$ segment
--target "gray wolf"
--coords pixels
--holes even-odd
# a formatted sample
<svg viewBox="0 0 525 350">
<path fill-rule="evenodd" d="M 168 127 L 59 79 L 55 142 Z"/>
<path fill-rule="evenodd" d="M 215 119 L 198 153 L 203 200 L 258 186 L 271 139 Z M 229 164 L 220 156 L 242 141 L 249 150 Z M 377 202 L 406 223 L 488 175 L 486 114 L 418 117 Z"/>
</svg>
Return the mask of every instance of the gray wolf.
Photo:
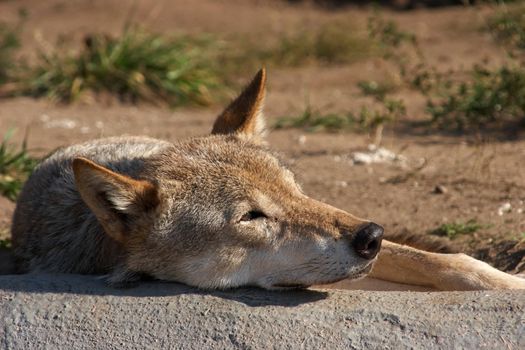
<svg viewBox="0 0 525 350">
<path fill-rule="evenodd" d="M 310 198 L 305 194 L 281 159 L 268 148 L 264 138 L 265 128 L 262 114 L 265 92 L 266 72 L 261 70 L 241 94 L 216 118 L 211 135 L 171 143 L 145 137 L 118 137 L 96 140 L 58 150 L 41 163 L 27 182 L 18 200 L 12 227 L 13 250 L 19 272 L 39 271 L 105 275 L 108 283 L 115 286 L 126 286 L 147 276 L 163 280 L 176 281 L 203 288 L 226 288 L 251 285 L 269 289 L 297 288 L 359 278 L 368 274 L 379 279 L 446 290 L 511 289 L 525 288 L 524 280 L 497 270 L 484 263 L 462 254 L 447 255 L 427 252 L 384 240 L 381 226 Z"/>
</svg>

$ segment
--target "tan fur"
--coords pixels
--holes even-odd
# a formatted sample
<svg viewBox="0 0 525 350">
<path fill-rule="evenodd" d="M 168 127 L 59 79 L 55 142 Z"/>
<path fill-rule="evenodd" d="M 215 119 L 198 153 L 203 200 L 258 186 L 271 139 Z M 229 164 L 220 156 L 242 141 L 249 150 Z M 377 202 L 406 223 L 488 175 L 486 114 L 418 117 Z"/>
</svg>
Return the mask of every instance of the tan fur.
<svg viewBox="0 0 525 350">
<path fill-rule="evenodd" d="M 234 133 L 255 136 L 263 136 L 264 130 L 264 120 L 262 117 L 262 112 L 265 96 L 266 74 L 265 69 L 261 69 L 256 75 L 251 82 L 239 96 L 236 100 L 231 103 L 218 117 L 213 126 L 212 134 L 227 134 Z"/>
<path fill-rule="evenodd" d="M 126 225 L 125 221 L 118 217 L 118 213 L 130 216 L 138 216 L 156 207 L 159 203 L 158 192 L 156 186 L 147 181 L 136 180 L 131 178 L 111 171 L 84 158 L 77 158 L 73 160 L 72 166 L 78 190 L 83 200 L 96 216 L 107 234 L 117 241 L 123 243 L 126 241 L 129 229 Z M 110 201 L 113 211 L 108 208 L 107 201 Z"/>
<path fill-rule="evenodd" d="M 463 254 L 448 254 L 430 253 L 394 243 L 385 241 L 377 262 L 371 274 L 372 277 L 395 282 L 414 285 L 431 287 L 440 290 L 468 290 L 491 289 L 525 289 L 525 280 L 502 272 L 485 263 Z"/>
<path fill-rule="evenodd" d="M 306 196 L 294 180 L 293 173 L 265 146 L 262 110 L 265 92 L 266 73 L 262 69 L 238 98 L 231 103 L 215 122 L 212 135 L 173 144 L 143 137 L 123 137 L 97 140 L 59 150 L 41 163 L 24 187 L 17 204 L 12 231 L 14 250 L 20 272 L 40 271 L 107 274 L 107 282 L 119 286 L 138 280 L 144 275 L 165 280 L 177 281 L 204 288 L 223 288 L 252 285 L 270 289 L 294 288 L 362 278 L 371 271 L 371 276 L 393 282 L 446 290 L 525 288 L 525 281 L 494 269 L 486 264 L 461 254 L 447 255 L 427 252 L 385 241 L 378 258 L 376 254 L 381 245 L 382 227 Z"/>
</svg>

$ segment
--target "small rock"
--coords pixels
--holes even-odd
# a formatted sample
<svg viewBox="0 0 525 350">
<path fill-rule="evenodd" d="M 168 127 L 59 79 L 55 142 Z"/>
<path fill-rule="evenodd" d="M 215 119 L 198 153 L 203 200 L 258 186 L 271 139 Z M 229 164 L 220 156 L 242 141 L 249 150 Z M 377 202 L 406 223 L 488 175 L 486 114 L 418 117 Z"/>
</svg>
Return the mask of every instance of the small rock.
<svg viewBox="0 0 525 350">
<path fill-rule="evenodd" d="M 65 118 L 61 119 L 49 120 L 45 122 L 44 121 L 44 126 L 49 129 L 52 128 L 71 129 L 75 129 L 73 128 L 77 127 L 77 122 L 74 120 L 68 118 Z"/>
<path fill-rule="evenodd" d="M 445 194 L 449 191 L 448 190 L 445 186 L 441 185 L 436 185 L 433 191 L 433 193 L 438 194 Z"/>
<path fill-rule="evenodd" d="M 349 184 L 345 181 L 336 181 L 336 184 L 341 187 L 346 188 L 348 185 Z"/>
<path fill-rule="evenodd" d="M 505 214 L 510 212 L 512 209 L 511 203 L 507 202 L 503 204 L 498 208 L 498 215 L 501 216 Z"/>
<path fill-rule="evenodd" d="M 368 151 L 364 152 L 356 152 L 352 153 L 351 158 L 353 165 L 362 164 L 388 163 L 397 163 L 402 165 L 406 163 L 407 159 L 403 156 L 395 153 L 389 150 L 371 144 L 368 147 Z"/>
</svg>

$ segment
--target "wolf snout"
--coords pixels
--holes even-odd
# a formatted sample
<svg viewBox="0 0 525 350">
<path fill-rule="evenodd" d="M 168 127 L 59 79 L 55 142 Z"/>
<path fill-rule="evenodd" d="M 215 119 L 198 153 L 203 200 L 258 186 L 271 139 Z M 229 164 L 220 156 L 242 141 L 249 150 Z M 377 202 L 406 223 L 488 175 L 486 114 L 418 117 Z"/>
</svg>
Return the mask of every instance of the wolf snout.
<svg viewBox="0 0 525 350">
<path fill-rule="evenodd" d="M 380 249 L 384 231 L 383 227 L 377 224 L 370 222 L 364 226 L 359 229 L 355 234 L 351 244 L 358 256 L 367 259 L 371 259 L 375 258 L 378 253 Z"/>
</svg>

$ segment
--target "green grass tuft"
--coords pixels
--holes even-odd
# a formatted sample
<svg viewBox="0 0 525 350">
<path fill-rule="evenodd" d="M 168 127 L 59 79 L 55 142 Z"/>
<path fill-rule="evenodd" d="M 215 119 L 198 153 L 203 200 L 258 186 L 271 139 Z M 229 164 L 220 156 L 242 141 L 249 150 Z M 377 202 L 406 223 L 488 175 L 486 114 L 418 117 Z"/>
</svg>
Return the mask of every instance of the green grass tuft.
<svg viewBox="0 0 525 350">
<path fill-rule="evenodd" d="M 37 163 L 37 160 L 31 157 L 27 152 L 26 142 L 24 141 L 21 146 L 15 149 L 9 144 L 9 140 L 13 132 L 8 132 L 4 137 L 0 145 L 0 195 L 4 196 L 14 201 L 18 195 L 25 181 L 33 170 Z"/>
<path fill-rule="evenodd" d="M 212 43 L 207 39 L 198 40 L 185 37 L 170 38 L 144 31 L 135 27 L 128 27 L 120 37 L 114 38 L 99 34 L 86 37 L 80 51 L 74 54 L 66 54 L 58 51 L 48 54 L 41 53 L 39 63 L 31 69 L 31 73 L 20 82 L 20 89 L 23 94 L 39 97 L 46 96 L 54 100 L 69 102 L 78 98 L 83 92 L 90 91 L 96 93 L 109 93 L 119 96 L 122 100 L 134 102 L 142 99 L 151 102 L 161 100 L 173 105 L 181 105 L 190 103 L 206 104 L 211 101 L 210 91 L 220 85 L 220 79 L 214 72 L 212 61 L 206 53 Z"/>
<path fill-rule="evenodd" d="M 3 84 L 7 82 L 12 79 L 13 72 L 16 68 L 15 62 L 17 61 L 14 56 L 16 50 L 20 47 L 19 32 L 19 26 L 11 26 L 4 23 L 0 23 L 0 84 Z"/>
<path fill-rule="evenodd" d="M 417 37 L 412 33 L 400 29 L 396 22 L 390 20 L 386 20 L 378 13 L 376 13 L 368 18 L 368 29 L 370 38 L 378 41 L 381 46 L 388 51 L 392 48 L 398 48 L 404 44 L 417 45 Z"/>
<path fill-rule="evenodd" d="M 448 82 L 440 99 L 428 99 L 427 109 L 431 116 L 433 122 L 443 128 L 452 128 L 463 130 L 470 128 L 480 128 L 492 125 L 501 125 L 511 122 L 525 122 L 525 69 L 518 67 L 513 68 L 501 67 L 495 70 L 490 70 L 486 68 L 478 67 L 473 71 L 469 80 L 461 82 Z"/>
<path fill-rule="evenodd" d="M 488 28 L 494 35 L 498 42 L 503 43 L 513 50 L 515 49 L 525 51 L 525 5 L 518 6 L 499 6 L 499 11 L 488 20 Z"/>
<path fill-rule="evenodd" d="M 514 60 L 506 66 L 491 68 L 485 63 L 475 66 L 471 69 L 443 72 L 430 65 L 413 34 L 400 30 L 394 22 L 384 19 L 377 13 L 369 19 L 369 36 L 379 42 L 384 53 L 384 58 L 395 64 L 405 87 L 418 91 L 426 100 L 426 110 L 430 124 L 442 130 L 474 131 L 495 127 L 503 129 L 525 123 L 525 68 L 523 68 L 523 60 Z M 501 6 L 505 11 L 496 16 L 492 21 L 492 30 L 506 40 L 511 42 L 519 48 L 525 49 L 525 7 L 509 7 Z M 363 94 L 374 96 L 379 102 L 390 93 L 388 82 L 360 82 L 359 86 Z"/>
<path fill-rule="evenodd" d="M 444 236 L 450 239 L 454 239 L 461 235 L 474 233 L 480 229 L 484 228 L 485 226 L 476 222 L 475 220 L 470 220 L 465 223 L 457 222 L 453 223 L 449 223 L 443 224 L 429 233 L 439 236 Z"/>
<path fill-rule="evenodd" d="M 371 131 L 384 124 L 396 120 L 406 113 L 406 108 L 401 100 L 385 99 L 382 109 L 376 110 L 371 110 L 366 107 L 362 107 L 358 113 L 351 112 L 341 113 L 330 113 L 324 114 L 308 105 L 301 114 L 294 116 L 287 116 L 279 118 L 274 126 L 276 129 L 291 128 L 301 128 L 310 132 L 327 131 L 332 132 L 353 130 L 354 131 Z"/>
<path fill-rule="evenodd" d="M 357 123 L 355 116 L 351 113 L 341 114 L 334 113 L 322 114 L 319 110 L 314 110 L 311 106 L 307 106 L 303 112 L 296 116 L 283 116 L 278 119 L 274 126 L 276 129 L 293 128 L 302 128 L 310 132 L 323 131 L 336 131 L 354 129 Z"/>
<path fill-rule="evenodd" d="M 11 240 L 9 239 L 0 239 L 0 249 L 10 249 L 12 245 Z"/>
</svg>

